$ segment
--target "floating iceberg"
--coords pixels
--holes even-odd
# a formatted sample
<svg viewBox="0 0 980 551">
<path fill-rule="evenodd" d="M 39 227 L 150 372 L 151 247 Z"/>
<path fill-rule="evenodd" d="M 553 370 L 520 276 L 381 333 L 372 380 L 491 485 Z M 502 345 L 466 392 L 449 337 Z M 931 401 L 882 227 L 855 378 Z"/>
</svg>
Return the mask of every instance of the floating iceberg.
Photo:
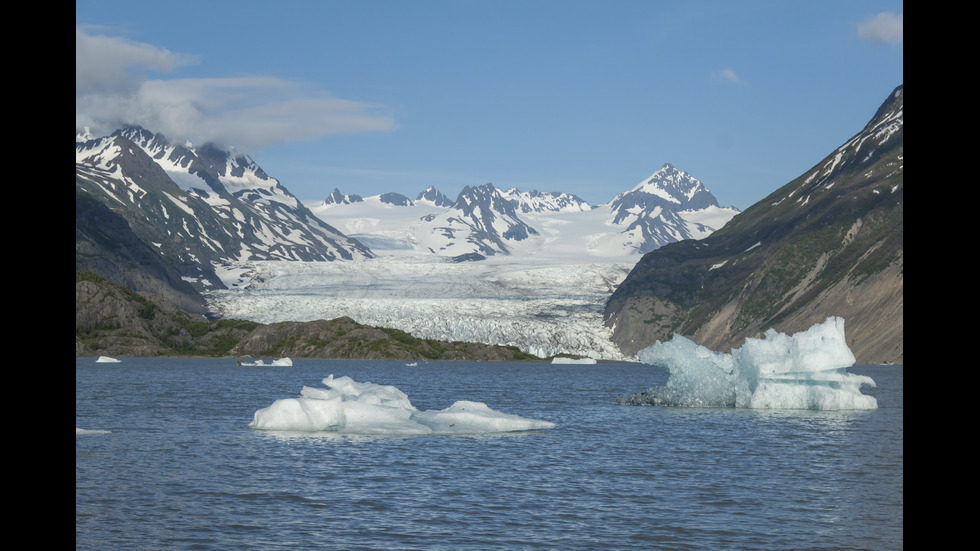
<svg viewBox="0 0 980 551">
<path fill-rule="evenodd" d="M 292 366 L 293 364 L 291 359 L 287 357 L 283 357 L 272 361 L 271 363 L 267 364 L 262 360 L 260 359 L 253 362 L 248 362 L 238 361 L 238 365 L 247 366 Z"/>
<path fill-rule="evenodd" d="M 554 357 L 551 363 L 554 364 L 573 364 L 590 365 L 598 363 L 594 358 L 583 358 L 579 359 L 564 357 Z"/>
<path fill-rule="evenodd" d="M 111 431 L 103 430 L 99 430 L 83 429 L 76 427 L 76 436 L 98 435 L 101 434 L 109 434 Z"/>
<path fill-rule="evenodd" d="M 265 430 L 309 432 L 327 431 L 363 435 L 475 434 L 523 431 L 554 428 L 554 423 L 498 412 L 479 402 L 458 401 L 445 410 L 421 411 L 413 406 L 406 394 L 393 386 L 355 381 L 347 376 L 336 378 L 331 375 L 322 381 L 327 388 L 303 387 L 299 398 L 278 399 L 269 406 L 255 412 L 249 428 Z"/>
<path fill-rule="evenodd" d="M 105 356 L 100 356 L 96 359 L 96 363 L 120 363 L 120 360 L 111 357 Z"/>
<path fill-rule="evenodd" d="M 791 336 L 769 329 L 762 339 L 747 339 L 742 347 L 727 354 L 712 351 L 677 334 L 667 343 L 659 342 L 639 352 L 641 362 L 666 367 L 670 373 L 666 385 L 652 387 L 641 393 L 617 399 L 622 404 L 691 407 L 728 407 L 766 409 L 865 410 L 878 408 L 876 398 L 860 393 L 861 385 L 877 386 L 870 377 L 847 373 L 846 368 L 854 364 L 855 358 L 846 344 L 843 318 L 829 317 L 826 321 Z"/>
</svg>

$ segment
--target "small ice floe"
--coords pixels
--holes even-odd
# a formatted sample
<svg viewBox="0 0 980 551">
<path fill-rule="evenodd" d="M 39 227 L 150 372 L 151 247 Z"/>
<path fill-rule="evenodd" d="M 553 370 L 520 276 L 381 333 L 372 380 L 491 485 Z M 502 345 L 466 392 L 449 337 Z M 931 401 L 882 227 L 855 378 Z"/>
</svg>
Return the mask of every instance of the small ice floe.
<svg viewBox="0 0 980 551">
<path fill-rule="evenodd" d="M 433 434 L 489 434 L 554 428 L 554 423 L 495 411 L 483 402 L 458 401 L 448 408 L 441 410 L 420 411 L 412 405 L 407 395 L 394 386 L 355 381 L 347 376 L 336 378 L 331 375 L 322 381 L 326 388 L 303 387 L 300 397 L 279 399 L 267 407 L 255 412 L 249 428 L 276 431 L 317 432 L 322 431 L 355 435 L 403 436 Z"/>
<path fill-rule="evenodd" d="M 274 360 L 267 364 L 261 359 L 251 362 L 237 361 L 238 365 L 245 366 L 292 366 L 293 364 L 291 358 L 285 357 Z"/>
<path fill-rule="evenodd" d="M 120 363 L 120 360 L 107 356 L 100 356 L 95 360 L 96 362 L 97 363 Z"/>
<path fill-rule="evenodd" d="M 578 359 L 566 357 L 554 357 L 551 363 L 554 364 L 565 364 L 592 365 L 597 363 L 596 359 L 590 358 L 582 358 Z"/>
<path fill-rule="evenodd" d="M 83 429 L 76 427 L 76 436 L 85 436 L 92 435 L 109 434 L 111 431 L 103 430 L 95 430 Z"/>
</svg>

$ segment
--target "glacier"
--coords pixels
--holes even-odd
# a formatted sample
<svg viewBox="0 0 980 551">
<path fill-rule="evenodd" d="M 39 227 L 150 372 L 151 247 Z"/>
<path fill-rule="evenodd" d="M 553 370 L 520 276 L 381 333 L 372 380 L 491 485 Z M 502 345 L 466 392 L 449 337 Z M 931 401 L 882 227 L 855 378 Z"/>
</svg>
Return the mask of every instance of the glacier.
<svg viewBox="0 0 980 551">
<path fill-rule="evenodd" d="M 267 261 L 223 264 L 215 268 L 228 289 L 210 291 L 206 295 L 212 310 L 222 317 L 269 323 L 288 321 L 312 321 L 346 316 L 362 324 L 400 329 L 420 338 L 513 346 L 542 358 L 562 353 L 601 359 L 626 359 L 611 339 L 611 330 L 603 325 L 602 314 L 606 299 L 631 270 L 636 259 L 564 261 L 499 256 L 478 262 L 453 263 L 435 255 L 391 254 L 370 260 L 353 262 L 293 262 Z"/>
<path fill-rule="evenodd" d="M 604 325 L 602 315 L 606 301 L 635 265 L 642 250 L 664 242 L 705 237 L 731 219 L 738 211 L 714 205 L 714 200 L 691 203 L 688 209 L 670 214 L 671 224 L 664 222 L 655 242 L 650 242 L 649 226 L 637 222 L 643 208 L 619 221 L 612 205 L 575 204 L 569 196 L 533 193 L 524 195 L 520 214 L 489 184 L 462 194 L 451 209 L 426 199 L 391 201 L 380 195 L 349 201 L 337 191 L 324 201 L 309 202 L 306 208 L 340 232 L 369 246 L 375 257 L 348 262 L 228 261 L 213 267 L 227 289 L 211 289 L 206 296 L 214 315 L 267 323 L 329 319 L 346 316 L 362 324 L 400 329 L 420 338 L 511 346 L 541 357 L 567 354 L 601 360 L 629 360 L 611 340 L 612 330 Z M 678 192 L 680 178 L 707 194 L 700 183 L 667 165 L 648 180 L 660 182 L 662 172 L 676 175 L 670 182 L 671 193 Z M 511 239 L 505 237 L 517 226 L 528 230 Z M 691 202 L 687 196 L 677 204 Z M 466 221 L 448 223 L 462 217 Z"/>
<path fill-rule="evenodd" d="M 638 353 L 642 363 L 666 367 L 669 373 L 666 384 L 651 387 L 644 392 L 618 398 L 616 403 L 632 405 L 766 409 L 838 410 L 872 410 L 877 408 L 877 399 L 860 391 L 863 384 L 874 388 L 875 382 L 869 377 L 846 372 L 856 359 L 846 343 L 843 317 L 828 317 L 824 322 L 816 324 L 805 331 L 789 335 L 769 329 L 761 339 L 748 338 L 741 347 L 729 354 L 713 351 L 679 335 L 664 343 L 660 341 Z"/>
<path fill-rule="evenodd" d="M 407 395 L 395 386 L 356 381 L 346 376 L 335 378 L 332 374 L 321 381 L 327 388 L 303 387 L 299 398 L 279 398 L 269 406 L 256 411 L 248 427 L 256 430 L 302 432 L 326 432 L 350 435 L 401 436 L 435 434 L 482 434 L 549 429 L 556 425 L 552 422 L 527 418 L 494 410 L 485 403 L 461 400 L 442 410 L 421 411 L 412 405 Z"/>
</svg>

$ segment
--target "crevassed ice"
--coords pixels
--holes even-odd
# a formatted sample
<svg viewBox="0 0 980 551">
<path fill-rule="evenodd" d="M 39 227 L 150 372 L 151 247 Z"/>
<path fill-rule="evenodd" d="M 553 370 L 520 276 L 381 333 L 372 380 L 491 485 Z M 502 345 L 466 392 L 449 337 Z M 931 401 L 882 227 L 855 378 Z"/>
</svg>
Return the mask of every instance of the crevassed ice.
<svg viewBox="0 0 980 551">
<path fill-rule="evenodd" d="M 665 385 L 652 387 L 643 393 L 619 398 L 618 402 L 628 404 L 691 407 L 731 407 L 764 409 L 865 410 L 878 408 L 876 399 L 859 391 L 862 385 L 876 386 L 870 377 L 847 373 L 846 368 L 854 364 L 855 358 L 845 342 L 844 318 L 830 317 L 826 321 L 791 336 L 769 329 L 761 339 L 747 339 L 741 348 L 735 349 L 729 354 L 712 351 L 679 335 L 664 343 L 659 342 L 641 351 L 638 356 L 642 362 L 666 367 L 671 372 Z"/>
<path fill-rule="evenodd" d="M 249 428 L 264 430 L 305 432 L 318 432 L 325 431 L 358 435 L 395 435 L 399 436 L 433 434 L 478 434 L 549 429 L 555 426 L 552 422 L 532 419 L 496 411 L 482 402 L 458 401 L 448 408 L 441 410 L 420 411 L 412 405 L 407 395 L 394 386 L 355 381 L 347 376 L 336 378 L 331 375 L 322 381 L 326 387 L 303 387 L 300 397 L 279 399 L 269 406 L 255 412 Z"/>
</svg>

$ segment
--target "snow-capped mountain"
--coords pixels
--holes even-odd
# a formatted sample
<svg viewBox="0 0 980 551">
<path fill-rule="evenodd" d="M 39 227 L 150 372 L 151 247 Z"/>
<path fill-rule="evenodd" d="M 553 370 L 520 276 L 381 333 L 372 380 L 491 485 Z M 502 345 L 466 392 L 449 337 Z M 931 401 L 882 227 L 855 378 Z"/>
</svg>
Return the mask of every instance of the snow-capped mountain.
<svg viewBox="0 0 980 551">
<path fill-rule="evenodd" d="M 418 194 L 418 195 L 414 201 L 429 204 L 438 207 L 450 207 L 455 203 L 433 186 L 429 186 L 426 190 Z"/>
<path fill-rule="evenodd" d="M 444 256 L 457 256 L 463 254 L 477 253 L 482 255 L 509 254 L 510 248 L 515 244 L 537 234 L 536 230 L 523 221 L 517 214 L 514 203 L 504 197 L 491 183 L 476 187 L 465 186 L 453 206 L 442 212 L 424 216 L 411 227 L 415 242 L 425 250 Z"/>
<path fill-rule="evenodd" d="M 620 194 L 607 204 L 593 206 L 574 195 L 560 192 L 521 191 L 515 188 L 503 191 L 490 184 L 464 188 L 455 202 L 450 203 L 443 194 L 431 186 L 410 202 L 402 195 L 395 201 L 386 194 L 370 197 L 356 204 L 336 189 L 326 201 L 309 205 L 312 211 L 347 234 L 367 244 L 380 255 L 386 250 L 413 251 L 451 257 L 479 258 L 495 254 L 540 255 L 565 258 L 631 256 L 645 253 L 674 241 L 703 238 L 720 228 L 739 212 L 734 208 L 721 206 L 703 183 L 668 163 L 628 191 Z"/>
<path fill-rule="evenodd" d="M 344 235 L 317 217 L 274 178 L 270 177 L 247 156 L 231 154 L 208 145 L 197 147 L 170 143 L 162 136 L 137 127 L 130 127 L 104 137 L 76 136 L 76 193 L 98 200 L 125 218 L 141 240 L 155 246 L 170 263 L 180 267 L 181 274 L 188 279 L 203 278 L 199 285 L 221 284 L 213 276 L 213 263 L 250 260 L 294 260 L 317 261 L 372 258 L 374 254 L 361 243 Z"/>
<path fill-rule="evenodd" d="M 593 208 L 588 203 L 577 196 L 561 192 L 541 192 L 534 190 L 525 193 L 514 187 L 500 193 L 515 205 L 515 209 L 522 213 L 577 212 L 588 211 Z"/>
<path fill-rule="evenodd" d="M 323 204 L 329 205 L 332 204 L 349 204 L 364 201 L 361 196 L 354 194 L 349 194 L 345 195 L 340 192 L 338 188 L 335 188 L 333 192 L 324 200 Z"/>
<path fill-rule="evenodd" d="M 694 214 L 715 211 L 723 216 L 727 210 L 729 219 L 739 212 L 734 209 L 722 209 L 715 198 L 699 180 L 667 163 L 656 172 L 629 191 L 616 196 L 608 205 L 612 215 L 609 224 L 623 228 L 622 233 L 631 236 L 640 253 L 645 253 L 672 242 L 703 237 L 721 227 L 708 225 L 700 221 Z"/>
</svg>

